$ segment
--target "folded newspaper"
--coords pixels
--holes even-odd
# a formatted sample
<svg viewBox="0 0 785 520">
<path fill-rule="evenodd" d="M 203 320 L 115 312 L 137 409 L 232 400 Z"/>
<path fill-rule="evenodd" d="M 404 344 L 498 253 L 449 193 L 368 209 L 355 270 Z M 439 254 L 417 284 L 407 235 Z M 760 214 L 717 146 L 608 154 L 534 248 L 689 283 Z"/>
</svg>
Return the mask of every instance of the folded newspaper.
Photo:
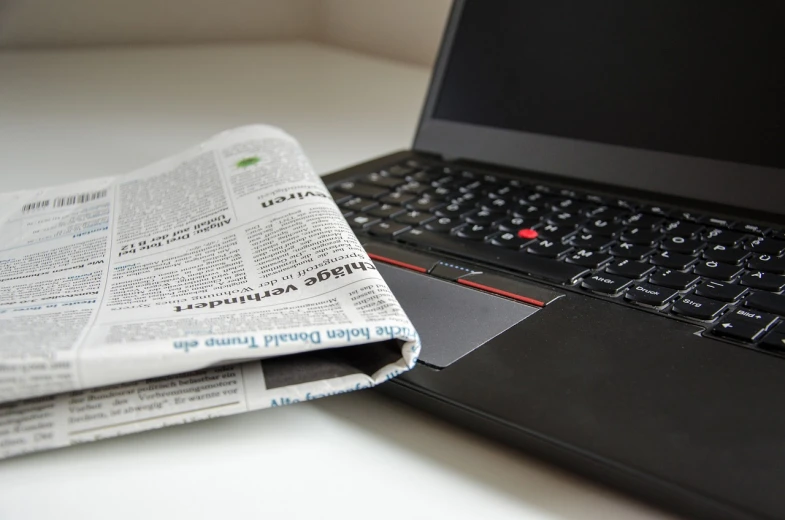
<svg viewBox="0 0 785 520">
<path fill-rule="evenodd" d="M 295 140 L 277 128 L 258 125 L 228 130 L 185 152 L 132 173 L 44 189 L 0 194 L 0 458 L 187 422 L 304 401 L 373 386 L 414 366 L 420 345 L 414 328 L 346 222 Z"/>
</svg>

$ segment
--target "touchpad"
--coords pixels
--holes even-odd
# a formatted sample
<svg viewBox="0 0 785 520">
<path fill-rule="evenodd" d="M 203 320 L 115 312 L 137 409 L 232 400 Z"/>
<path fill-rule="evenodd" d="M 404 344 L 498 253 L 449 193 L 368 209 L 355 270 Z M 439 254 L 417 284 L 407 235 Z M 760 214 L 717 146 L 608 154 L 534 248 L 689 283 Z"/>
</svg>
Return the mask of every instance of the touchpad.
<svg viewBox="0 0 785 520">
<path fill-rule="evenodd" d="M 421 362 L 440 368 L 446 367 L 529 316 L 539 309 L 432 277 L 377 262 L 376 266 L 405 311 L 418 332 L 422 341 Z"/>
</svg>

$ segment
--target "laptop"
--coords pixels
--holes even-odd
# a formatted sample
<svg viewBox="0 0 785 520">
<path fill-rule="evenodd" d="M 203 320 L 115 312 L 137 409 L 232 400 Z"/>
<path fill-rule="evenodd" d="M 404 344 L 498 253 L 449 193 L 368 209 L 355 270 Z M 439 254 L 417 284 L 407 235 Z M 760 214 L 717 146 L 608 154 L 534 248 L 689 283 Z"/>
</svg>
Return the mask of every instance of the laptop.
<svg viewBox="0 0 785 520">
<path fill-rule="evenodd" d="M 678 512 L 707 519 L 785 519 L 785 125 L 785 3 L 776 1 L 457 0 L 452 8 L 412 149 L 372 160 L 324 178 L 349 223 L 419 331 L 424 345 L 418 367 L 382 387 L 400 399 L 466 427 Z"/>
</svg>

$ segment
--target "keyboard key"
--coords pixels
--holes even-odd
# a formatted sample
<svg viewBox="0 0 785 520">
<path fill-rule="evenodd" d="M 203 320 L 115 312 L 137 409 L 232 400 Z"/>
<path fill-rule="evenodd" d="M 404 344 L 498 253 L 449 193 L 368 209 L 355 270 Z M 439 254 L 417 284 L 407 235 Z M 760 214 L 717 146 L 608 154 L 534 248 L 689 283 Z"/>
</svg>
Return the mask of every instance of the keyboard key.
<svg viewBox="0 0 785 520">
<path fill-rule="evenodd" d="M 441 187 L 449 189 L 452 191 L 458 191 L 464 186 L 470 183 L 470 180 L 466 179 L 457 178 L 451 175 L 445 175 L 432 180 L 430 184 L 434 187 Z"/>
<path fill-rule="evenodd" d="M 771 238 L 778 240 L 785 241 L 785 230 L 772 230 L 771 234 Z"/>
<path fill-rule="evenodd" d="M 745 237 L 745 234 L 720 228 L 712 228 L 705 232 L 704 236 L 706 240 L 711 243 L 724 245 L 734 247 L 741 244 Z"/>
<path fill-rule="evenodd" d="M 404 177 L 409 174 L 414 172 L 415 170 L 413 167 L 400 165 L 394 165 L 383 170 L 387 172 L 391 175 L 398 177 Z"/>
<path fill-rule="evenodd" d="M 416 246 L 425 247 L 446 253 L 471 259 L 475 261 L 493 265 L 512 271 L 530 275 L 534 277 L 561 284 L 571 285 L 584 275 L 589 273 L 588 269 L 578 266 L 557 261 L 547 258 L 508 250 L 488 244 L 468 242 L 448 235 L 439 234 L 419 229 L 414 229 L 397 236 L 396 239 Z"/>
<path fill-rule="evenodd" d="M 578 233 L 578 234 L 570 238 L 569 243 L 573 246 L 586 249 L 599 251 L 611 246 L 614 242 L 612 238 L 586 233 Z"/>
<path fill-rule="evenodd" d="M 754 224 L 738 222 L 731 228 L 740 232 L 753 234 L 761 236 L 766 235 L 769 231 L 768 227 L 761 226 Z"/>
<path fill-rule="evenodd" d="M 645 205 L 641 207 L 641 212 L 662 217 L 667 217 L 671 215 L 671 210 L 660 206 L 652 205 Z"/>
<path fill-rule="evenodd" d="M 675 303 L 672 308 L 672 312 L 682 315 L 700 320 L 709 321 L 716 319 L 726 307 L 725 303 L 696 296 L 689 295 L 684 297 Z"/>
<path fill-rule="evenodd" d="M 686 290 L 695 284 L 699 281 L 699 277 L 693 274 L 685 273 L 678 271 L 663 269 L 659 269 L 657 272 L 650 276 L 649 282 L 656 285 L 667 287 L 679 290 Z"/>
<path fill-rule="evenodd" d="M 410 194 L 419 195 L 428 190 L 430 187 L 427 183 L 418 181 L 410 181 L 398 188 L 399 190 Z"/>
<path fill-rule="evenodd" d="M 524 203 L 533 204 L 549 208 L 556 200 L 554 197 L 551 197 L 540 192 L 534 192 L 532 193 L 528 193 L 522 196 L 518 201 Z"/>
<path fill-rule="evenodd" d="M 665 233 L 672 236 L 691 237 L 695 236 L 703 230 L 704 226 L 681 220 L 667 222 L 662 228 Z"/>
<path fill-rule="evenodd" d="M 353 197 L 351 195 L 333 190 L 328 190 L 331 196 L 336 204 L 340 204 L 349 200 Z"/>
<path fill-rule="evenodd" d="M 558 211 L 551 214 L 546 217 L 547 221 L 556 225 L 568 227 L 576 227 L 582 224 L 586 221 L 586 218 L 579 214 L 572 212 Z"/>
<path fill-rule="evenodd" d="M 696 288 L 695 293 L 697 295 L 727 302 L 733 302 L 737 300 L 749 290 L 746 287 L 734 284 L 730 284 L 711 280 L 713 281 L 705 281 Z"/>
<path fill-rule="evenodd" d="M 476 206 L 486 210 L 495 211 L 501 211 L 503 212 L 507 210 L 507 208 L 513 206 L 515 203 L 508 199 L 499 197 L 493 198 L 486 197 L 480 200 L 476 203 Z"/>
<path fill-rule="evenodd" d="M 760 344 L 761 347 L 782 352 L 785 351 L 785 334 L 775 331 L 771 332 L 764 337 Z"/>
<path fill-rule="evenodd" d="M 425 224 L 425 229 L 436 232 L 445 233 L 449 233 L 454 229 L 464 224 L 458 218 L 446 217 L 440 217 Z"/>
<path fill-rule="evenodd" d="M 633 279 L 641 279 L 655 269 L 655 267 L 645 262 L 641 262 L 628 259 L 620 259 L 622 260 L 617 260 L 606 268 L 606 272 L 610 274 L 617 275 Z"/>
<path fill-rule="evenodd" d="M 585 232 L 604 236 L 613 237 L 617 236 L 626 228 L 623 224 L 604 219 L 597 219 L 592 216 L 592 219 L 584 227 Z"/>
<path fill-rule="evenodd" d="M 528 246 L 527 251 L 532 254 L 552 258 L 560 258 L 574 249 L 571 246 L 563 244 L 554 240 L 542 240 L 542 241 L 534 243 Z"/>
<path fill-rule="evenodd" d="M 621 208 L 626 209 L 630 211 L 635 211 L 638 209 L 638 205 L 630 201 L 622 199 L 617 199 L 612 201 L 612 203 Z"/>
<path fill-rule="evenodd" d="M 523 194 L 520 189 L 507 185 L 503 185 L 499 187 L 494 187 L 493 189 L 488 191 L 489 197 L 493 198 L 497 197 L 506 198 L 512 196 L 514 199 Z"/>
<path fill-rule="evenodd" d="M 587 215 L 596 209 L 596 205 L 581 202 L 573 198 L 567 198 L 565 199 L 556 199 L 551 203 L 551 207 L 555 210 L 560 212 L 565 211 L 578 216 Z"/>
<path fill-rule="evenodd" d="M 494 211 L 481 209 L 479 210 L 474 210 L 464 215 L 463 219 L 470 224 L 490 225 L 505 218 L 505 213 L 498 211 Z"/>
<path fill-rule="evenodd" d="M 706 217 L 702 222 L 706 224 L 709 224 L 713 226 L 725 228 L 731 228 L 736 222 L 726 219 L 719 218 L 713 217 Z"/>
<path fill-rule="evenodd" d="M 577 231 L 571 226 L 564 226 L 552 224 L 547 224 L 536 229 L 541 237 L 550 240 L 561 242 L 573 235 Z"/>
<path fill-rule="evenodd" d="M 683 270 L 687 268 L 698 260 L 692 256 L 664 251 L 653 256 L 650 260 L 652 264 L 659 266 L 677 270 Z"/>
<path fill-rule="evenodd" d="M 436 200 L 447 201 L 452 202 L 454 198 L 460 197 L 461 194 L 446 187 L 438 186 L 422 192 L 421 197 L 428 197 Z"/>
<path fill-rule="evenodd" d="M 752 241 L 747 245 L 747 249 L 758 254 L 767 254 L 775 256 L 779 256 L 785 253 L 785 240 L 777 240 L 773 238 L 765 238 L 759 237 Z"/>
<path fill-rule="evenodd" d="M 614 295 L 618 294 L 632 284 L 633 280 L 619 276 L 611 275 L 604 273 L 599 273 L 586 278 L 581 285 L 584 288 L 595 292 L 599 292 L 605 294 Z"/>
<path fill-rule="evenodd" d="M 714 261 L 707 261 L 699 263 L 695 268 L 693 272 L 697 275 L 704 277 L 720 280 L 730 281 L 734 279 L 742 273 L 743 269 L 738 266 L 730 264 L 726 264 Z"/>
<path fill-rule="evenodd" d="M 367 213 L 370 215 L 381 218 L 390 218 L 396 216 L 405 212 L 405 209 L 401 207 L 396 205 L 386 204 L 382 204 L 374 208 L 367 210 Z"/>
<path fill-rule="evenodd" d="M 371 185 L 355 183 L 355 182 L 348 181 L 341 183 L 333 189 L 349 194 L 369 199 L 374 199 L 382 196 L 388 194 L 390 190 L 386 188 Z"/>
<path fill-rule="evenodd" d="M 509 209 L 509 212 L 512 216 L 526 218 L 539 219 L 547 214 L 549 211 L 545 208 L 540 207 L 540 206 L 524 204 L 515 206 Z"/>
<path fill-rule="evenodd" d="M 490 237 L 490 243 L 494 245 L 504 247 L 509 249 L 518 250 L 532 243 L 533 239 L 527 239 L 521 238 L 515 233 L 506 231 L 495 234 Z"/>
<path fill-rule="evenodd" d="M 449 204 L 433 210 L 435 215 L 441 217 L 459 217 L 473 210 L 471 206 L 467 204 Z"/>
<path fill-rule="evenodd" d="M 539 223 L 539 219 L 534 219 L 518 217 L 512 217 L 495 222 L 495 227 L 501 230 L 506 231 L 517 232 L 519 229 L 530 228 Z"/>
<path fill-rule="evenodd" d="M 609 201 L 608 200 L 608 199 L 602 196 L 594 194 L 586 194 L 584 198 L 588 201 L 596 204 L 607 205 Z"/>
<path fill-rule="evenodd" d="M 623 209 L 605 205 L 599 207 L 590 213 L 590 216 L 595 219 L 599 219 L 607 221 L 622 221 L 630 216 L 630 212 Z"/>
<path fill-rule="evenodd" d="M 613 257 L 607 254 L 583 249 L 577 251 L 566 257 L 566 261 L 569 263 L 578 265 L 592 269 L 597 269 L 613 260 Z"/>
<path fill-rule="evenodd" d="M 734 319 L 740 320 L 755 324 L 766 330 L 770 328 L 777 320 L 777 316 L 763 312 L 741 308 L 737 308 L 728 315 Z"/>
<path fill-rule="evenodd" d="M 664 235 L 658 231 L 646 228 L 636 227 L 626 229 L 622 234 L 620 238 L 622 241 L 631 243 L 637 245 L 650 246 L 655 244 L 664 238 Z"/>
<path fill-rule="evenodd" d="M 695 213 L 689 212 L 683 212 L 677 211 L 670 213 L 672 217 L 679 220 L 697 223 L 704 220 L 703 216 Z"/>
<path fill-rule="evenodd" d="M 712 334 L 719 336 L 747 342 L 753 342 L 757 339 L 764 333 L 764 329 L 753 323 L 731 318 L 727 318 L 710 330 Z"/>
<path fill-rule="evenodd" d="M 662 249 L 676 253 L 691 255 L 695 254 L 705 247 L 705 244 L 702 240 L 690 238 L 686 238 L 681 236 L 670 236 L 662 241 L 661 246 Z"/>
<path fill-rule="evenodd" d="M 635 213 L 624 220 L 624 223 L 628 225 L 643 229 L 659 229 L 664 222 L 664 218 L 644 213 Z"/>
<path fill-rule="evenodd" d="M 745 259 L 750 256 L 750 253 L 740 248 L 732 248 L 722 245 L 709 245 L 708 248 L 703 251 L 703 256 L 708 260 L 720 262 L 728 264 L 740 264 Z"/>
<path fill-rule="evenodd" d="M 623 242 L 612 247 L 609 252 L 614 256 L 636 260 L 640 260 L 653 253 L 656 250 L 652 247 L 635 245 L 627 242 Z"/>
<path fill-rule="evenodd" d="M 435 209 L 445 205 L 443 202 L 436 200 L 428 198 L 421 198 L 407 203 L 405 207 L 410 210 L 429 212 Z"/>
<path fill-rule="evenodd" d="M 429 184 L 433 179 L 438 177 L 437 173 L 421 170 L 412 173 L 406 176 L 405 181 L 411 182 L 413 181 L 420 182 L 425 184 Z"/>
<path fill-rule="evenodd" d="M 493 231 L 490 226 L 478 224 L 466 224 L 456 230 L 456 234 L 458 237 L 470 240 L 478 240 L 480 241 L 491 235 Z"/>
<path fill-rule="evenodd" d="M 369 227 L 368 232 L 377 236 L 388 237 L 392 237 L 410 229 L 410 226 L 405 225 L 393 222 L 380 222 Z"/>
<path fill-rule="evenodd" d="M 748 273 L 741 277 L 741 284 L 752 288 L 775 292 L 779 292 L 785 288 L 785 276 L 776 275 L 762 271 L 754 271 Z"/>
<path fill-rule="evenodd" d="M 557 193 L 562 196 L 567 197 L 571 199 L 579 199 L 583 197 L 583 195 L 578 192 L 575 191 L 570 189 L 559 189 Z"/>
<path fill-rule="evenodd" d="M 363 214 L 359 214 L 348 218 L 347 221 L 352 229 L 363 229 L 373 225 L 380 222 L 381 219 Z"/>
<path fill-rule="evenodd" d="M 354 197 L 349 200 L 338 205 L 342 208 L 352 211 L 365 211 L 378 205 L 375 201 L 359 197 Z"/>
<path fill-rule="evenodd" d="M 415 211 L 408 211 L 402 214 L 395 217 L 394 220 L 399 223 L 404 224 L 415 226 L 424 224 L 430 221 L 435 219 L 435 217 L 429 213 L 413 210 Z"/>
<path fill-rule="evenodd" d="M 481 193 L 482 188 L 483 184 L 481 180 L 474 180 L 463 185 L 458 189 L 463 193 Z"/>
<path fill-rule="evenodd" d="M 467 203 L 473 206 L 480 197 L 477 193 L 464 193 L 457 197 L 455 197 L 449 200 L 450 203 L 455 203 L 460 204 Z"/>
<path fill-rule="evenodd" d="M 774 257 L 770 255 L 759 255 L 747 261 L 747 267 L 752 270 L 758 270 L 778 274 L 785 274 L 785 257 Z"/>
<path fill-rule="evenodd" d="M 675 298 L 679 293 L 675 290 L 657 286 L 646 283 L 641 283 L 635 285 L 625 293 L 625 299 L 632 302 L 655 307 L 661 307 L 665 305 Z"/>
<path fill-rule="evenodd" d="M 387 204 L 404 205 L 409 202 L 414 200 L 417 198 L 415 195 L 402 192 L 394 192 L 383 196 L 378 199 L 379 203 Z"/>
<path fill-rule="evenodd" d="M 780 295 L 763 292 L 755 292 L 745 300 L 744 305 L 751 308 L 776 314 L 785 317 L 785 295 Z"/>
<path fill-rule="evenodd" d="M 384 175 L 383 173 L 373 172 L 360 179 L 361 183 L 372 185 L 390 190 L 395 188 L 400 185 L 405 184 L 406 180 L 390 175 L 391 174 Z"/>
</svg>

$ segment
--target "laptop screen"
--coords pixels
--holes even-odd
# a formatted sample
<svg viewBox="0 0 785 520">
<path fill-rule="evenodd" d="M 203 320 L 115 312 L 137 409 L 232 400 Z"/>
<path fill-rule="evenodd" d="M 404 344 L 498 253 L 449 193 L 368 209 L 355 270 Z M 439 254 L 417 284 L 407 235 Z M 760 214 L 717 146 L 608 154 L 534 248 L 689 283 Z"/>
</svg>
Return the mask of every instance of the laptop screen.
<svg viewBox="0 0 785 520">
<path fill-rule="evenodd" d="M 785 2 L 659 0 L 655 2 L 560 0 L 511 2 L 486 0 L 466 2 L 434 112 L 436 118 L 599 142 L 774 167 L 785 167 Z"/>
<path fill-rule="evenodd" d="M 427 151 L 601 181 L 693 197 L 701 197 L 697 178 L 684 191 L 678 186 L 687 176 L 699 171 L 704 181 L 713 174 L 725 184 L 756 171 L 755 183 L 772 178 L 784 182 L 785 156 L 785 3 L 781 0 L 659 0 L 632 2 L 625 0 L 457 0 L 415 146 Z M 738 187 L 723 192 L 703 193 L 703 198 L 729 204 L 753 204 L 760 196 L 737 197 Z M 771 197 L 761 209 L 781 213 L 785 203 L 781 192 L 776 200 Z M 676 163 L 696 158 L 709 159 L 692 163 Z M 609 171 L 606 179 L 594 179 Z M 647 155 L 640 152 L 666 152 Z"/>
</svg>

